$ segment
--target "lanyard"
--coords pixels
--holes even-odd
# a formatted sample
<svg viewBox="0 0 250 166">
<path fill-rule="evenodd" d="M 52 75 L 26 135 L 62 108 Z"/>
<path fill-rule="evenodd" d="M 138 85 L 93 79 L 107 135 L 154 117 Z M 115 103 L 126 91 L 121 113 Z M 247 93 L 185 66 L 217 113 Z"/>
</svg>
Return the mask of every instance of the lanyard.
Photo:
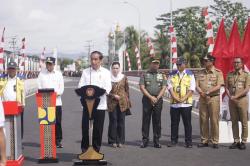
<svg viewBox="0 0 250 166">
<path fill-rule="evenodd" d="M 237 78 L 234 77 L 234 86 L 233 84 L 234 88 L 237 82 L 238 82 L 239 74 L 237 74 Z"/>
<path fill-rule="evenodd" d="M 183 73 L 183 75 L 180 79 L 180 74 L 179 72 L 178 76 L 180 80 L 179 81 L 179 86 L 180 86 L 183 79 L 185 75 L 185 73 Z"/>
</svg>

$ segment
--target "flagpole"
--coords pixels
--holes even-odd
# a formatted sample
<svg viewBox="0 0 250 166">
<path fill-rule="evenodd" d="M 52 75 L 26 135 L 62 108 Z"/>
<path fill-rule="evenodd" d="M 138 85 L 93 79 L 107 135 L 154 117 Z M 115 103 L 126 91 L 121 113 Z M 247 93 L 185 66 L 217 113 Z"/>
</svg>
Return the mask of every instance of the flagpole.
<svg viewBox="0 0 250 166">
<path fill-rule="evenodd" d="M 170 71 L 172 71 L 172 53 L 171 40 L 170 43 Z M 170 0 L 170 8 L 171 18 L 170 19 L 171 23 L 170 21 L 170 26 L 172 26 L 172 19 L 173 15 L 172 14 L 172 0 Z M 171 35 L 170 39 L 172 36 L 172 34 L 169 35 Z"/>
</svg>

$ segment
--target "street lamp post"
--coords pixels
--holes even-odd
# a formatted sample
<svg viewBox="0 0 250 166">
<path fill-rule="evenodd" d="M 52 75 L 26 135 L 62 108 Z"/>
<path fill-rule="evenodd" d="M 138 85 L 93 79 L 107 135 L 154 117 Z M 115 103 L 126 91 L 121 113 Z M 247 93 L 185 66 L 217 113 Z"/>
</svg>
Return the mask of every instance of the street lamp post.
<svg viewBox="0 0 250 166">
<path fill-rule="evenodd" d="M 140 29 L 140 20 L 141 20 L 140 16 L 141 18 L 140 14 L 141 16 L 139 8 L 135 5 L 127 1 L 122 2 L 125 4 L 127 4 L 135 8 L 138 14 L 138 35 L 139 35 L 138 39 L 139 37 L 138 41 L 138 45 L 139 55 L 141 55 L 140 52 L 141 48 L 140 50 L 141 46 L 140 48 L 141 43 L 140 38 L 141 37 L 140 32 L 141 34 Z"/>
</svg>

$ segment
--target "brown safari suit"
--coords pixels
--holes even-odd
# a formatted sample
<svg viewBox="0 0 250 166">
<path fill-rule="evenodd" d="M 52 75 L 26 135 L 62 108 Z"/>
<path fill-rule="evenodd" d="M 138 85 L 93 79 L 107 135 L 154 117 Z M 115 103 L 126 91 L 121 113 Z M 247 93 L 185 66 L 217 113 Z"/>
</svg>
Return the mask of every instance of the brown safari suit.
<svg viewBox="0 0 250 166">
<path fill-rule="evenodd" d="M 245 95 L 240 97 L 233 101 L 234 100 L 229 100 L 229 107 L 232 124 L 232 128 L 233 132 L 234 142 L 238 143 L 240 142 L 239 131 L 238 121 L 240 121 L 242 125 L 242 133 L 241 138 L 243 143 L 247 143 L 248 131 L 248 100 L 247 95 Z M 242 70 L 238 71 L 240 72 L 233 71 L 227 74 L 226 86 L 229 91 L 230 95 L 233 96 L 237 95 L 243 91 L 249 86 L 250 86 L 250 77 L 248 73 Z"/>
<path fill-rule="evenodd" d="M 212 93 L 205 97 L 200 96 L 199 103 L 199 112 L 200 122 L 201 142 L 204 143 L 208 143 L 208 142 L 210 138 L 213 144 L 218 144 L 219 138 L 219 120 L 220 104 L 220 100 L 219 96 L 220 90 L 216 90 L 218 91 Z M 209 71 L 208 72 L 205 68 L 200 72 L 196 80 L 197 86 L 198 87 L 204 92 L 206 92 L 218 85 L 223 85 L 224 81 L 222 72 L 214 67 L 211 67 L 213 68 Z M 209 130 L 209 118 L 210 120 L 211 129 Z"/>
</svg>

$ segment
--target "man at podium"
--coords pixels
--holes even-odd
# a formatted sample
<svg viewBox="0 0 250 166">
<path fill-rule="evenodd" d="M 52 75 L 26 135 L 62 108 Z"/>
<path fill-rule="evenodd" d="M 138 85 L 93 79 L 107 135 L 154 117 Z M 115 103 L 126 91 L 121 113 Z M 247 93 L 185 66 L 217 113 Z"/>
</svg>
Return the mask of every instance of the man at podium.
<svg viewBox="0 0 250 166">
<path fill-rule="evenodd" d="M 105 111 L 107 110 L 107 106 L 106 95 L 110 92 L 112 87 L 111 82 L 111 78 L 110 71 L 106 69 L 101 66 L 103 57 L 102 53 L 98 51 L 93 51 L 90 56 L 91 60 L 91 65 L 90 67 L 83 70 L 81 78 L 79 82 L 78 87 L 79 88 L 86 85 L 94 85 L 106 90 L 106 94 L 105 94 L 100 97 L 100 101 L 99 105 L 98 105 L 93 117 L 94 121 L 93 128 L 93 147 L 98 153 L 100 150 L 102 141 L 103 125 L 104 125 Z M 89 137 L 88 139 L 89 131 L 89 117 L 86 108 L 83 108 L 82 123 L 82 139 L 81 146 L 82 152 L 84 152 L 88 149 L 89 145 Z"/>
<path fill-rule="evenodd" d="M 38 89 L 54 89 L 57 95 L 56 102 L 56 126 L 55 124 L 56 130 L 56 144 L 57 148 L 63 148 L 63 146 L 61 142 L 63 138 L 62 131 L 61 118 L 62 120 L 62 104 L 61 95 L 63 94 L 64 90 L 64 82 L 62 74 L 60 71 L 55 70 L 55 65 L 56 59 L 53 57 L 47 57 L 46 60 L 46 70 L 41 71 L 38 77 Z"/>
</svg>

